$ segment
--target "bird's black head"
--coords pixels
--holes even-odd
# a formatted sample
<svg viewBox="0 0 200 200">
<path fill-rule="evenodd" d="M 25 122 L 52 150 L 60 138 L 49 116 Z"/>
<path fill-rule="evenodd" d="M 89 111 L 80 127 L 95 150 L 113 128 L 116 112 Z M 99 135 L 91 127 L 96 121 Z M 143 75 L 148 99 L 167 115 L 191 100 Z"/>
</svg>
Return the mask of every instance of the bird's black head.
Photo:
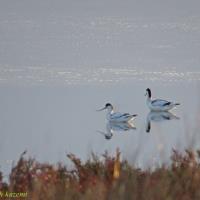
<svg viewBox="0 0 200 200">
<path fill-rule="evenodd" d="M 112 104 L 108 103 L 106 103 L 104 107 L 100 109 L 96 110 L 99 111 L 101 111 L 107 109 L 113 109 L 113 108 Z"/>
<path fill-rule="evenodd" d="M 151 91 L 148 87 L 146 90 L 148 97 L 152 98 L 151 97 Z"/>
<path fill-rule="evenodd" d="M 106 103 L 105 108 L 112 107 L 113 107 L 110 103 Z"/>
</svg>

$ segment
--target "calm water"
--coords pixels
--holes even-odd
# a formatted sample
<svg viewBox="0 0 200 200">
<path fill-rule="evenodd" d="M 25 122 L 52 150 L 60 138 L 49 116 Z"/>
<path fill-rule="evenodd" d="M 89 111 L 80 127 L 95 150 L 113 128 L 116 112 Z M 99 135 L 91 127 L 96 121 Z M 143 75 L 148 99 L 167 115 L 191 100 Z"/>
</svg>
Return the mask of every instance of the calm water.
<svg viewBox="0 0 200 200">
<path fill-rule="evenodd" d="M 192 148 L 196 149 L 200 147 L 199 125 L 200 115 L 200 107 L 199 103 L 200 97 L 200 62 L 199 58 L 200 46 L 200 16 L 193 14 L 168 16 L 164 15 L 159 17 L 153 16 L 151 12 L 146 16 L 137 15 L 133 16 L 129 13 L 97 13 L 90 12 L 87 16 L 80 12 L 81 17 L 70 12 L 66 14 L 53 12 L 36 16 L 32 12 L 24 11 L 20 14 L 20 7 L 12 8 L 9 4 L 5 6 L 8 12 L 1 12 L 0 17 L 0 124 L 0 165 L 5 174 L 9 172 L 12 162 L 17 160 L 22 152 L 27 148 L 29 156 L 33 156 L 39 160 L 53 163 L 59 161 L 66 161 L 66 153 L 72 152 L 83 159 L 87 159 L 92 151 L 100 155 L 106 150 L 113 154 L 118 146 L 123 157 L 138 166 L 144 168 L 155 166 L 154 164 L 169 163 L 172 147 L 181 151 L 187 148 Z M 151 128 L 148 132 L 148 120 L 158 118 L 149 113 L 146 103 L 145 91 L 148 86 L 152 89 L 153 96 L 182 103 L 179 107 L 171 112 L 179 119 L 157 121 L 151 120 Z M 109 132 L 110 125 L 106 123 L 106 112 L 95 112 L 104 105 L 108 102 L 112 103 L 118 111 L 139 114 L 134 123 L 135 129 L 123 131 L 121 127 L 112 126 L 114 132 L 111 138 L 106 140 L 104 134 Z M 83 10 L 73 5 L 73 9 Z M 165 120 L 171 116 L 164 116 Z M 100 9 L 104 9 L 101 4 Z"/>
</svg>

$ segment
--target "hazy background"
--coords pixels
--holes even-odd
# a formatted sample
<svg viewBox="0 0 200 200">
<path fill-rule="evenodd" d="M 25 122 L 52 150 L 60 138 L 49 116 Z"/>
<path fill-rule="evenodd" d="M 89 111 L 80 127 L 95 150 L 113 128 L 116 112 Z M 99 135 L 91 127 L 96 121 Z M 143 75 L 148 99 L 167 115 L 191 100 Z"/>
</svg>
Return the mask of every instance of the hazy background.
<svg viewBox="0 0 200 200">
<path fill-rule="evenodd" d="M 89 157 L 91 150 L 101 155 L 106 149 L 112 154 L 118 146 L 121 150 L 123 157 L 141 167 L 148 167 L 155 163 L 168 163 L 172 147 L 182 151 L 186 148 L 199 148 L 199 99 L 200 61 L 199 57 L 200 47 L 200 5 L 199 1 L 176 0 L 172 1 L 158 1 L 76 0 L 72 1 L 24 0 L 8 0 L 0 2 L 0 141 L 0 168 L 7 174 L 13 161 L 17 160 L 21 152 L 27 149 L 29 155 L 36 157 L 38 160 L 51 162 L 66 161 L 65 152 L 71 152 L 84 159 Z M 151 88 L 154 96 L 176 101 L 182 104 L 173 112 L 181 119 L 152 123 L 151 132 L 146 134 L 146 118 L 148 114 L 144 94 L 147 87 Z M 105 112 L 97 113 L 95 110 L 104 106 L 108 102 L 113 103 L 119 111 L 128 112 L 139 115 L 135 123 L 137 129 L 126 132 L 116 132 L 111 140 L 107 140 L 96 130 L 106 131 Z"/>
</svg>

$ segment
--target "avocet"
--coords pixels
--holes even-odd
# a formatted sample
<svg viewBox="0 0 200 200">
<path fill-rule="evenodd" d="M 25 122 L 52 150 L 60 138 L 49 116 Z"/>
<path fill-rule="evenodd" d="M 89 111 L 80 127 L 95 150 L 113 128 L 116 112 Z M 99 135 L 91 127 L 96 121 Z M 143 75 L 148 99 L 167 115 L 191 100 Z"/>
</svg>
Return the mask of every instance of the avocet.
<svg viewBox="0 0 200 200">
<path fill-rule="evenodd" d="M 134 115 L 127 113 L 123 113 L 115 112 L 113 107 L 112 104 L 108 103 L 101 109 L 100 109 L 96 111 L 101 111 L 106 109 L 107 111 L 107 120 L 111 122 L 128 122 L 133 120 L 137 115 L 138 114 L 132 114 Z"/>
<path fill-rule="evenodd" d="M 180 103 L 176 103 L 160 99 L 158 99 L 152 100 L 151 97 L 151 91 L 148 87 L 146 90 L 146 92 L 145 96 L 147 96 L 147 100 L 146 101 L 147 105 L 151 111 L 168 111 L 177 106 L 178 105 L 180 105 Z"/>
</svg>

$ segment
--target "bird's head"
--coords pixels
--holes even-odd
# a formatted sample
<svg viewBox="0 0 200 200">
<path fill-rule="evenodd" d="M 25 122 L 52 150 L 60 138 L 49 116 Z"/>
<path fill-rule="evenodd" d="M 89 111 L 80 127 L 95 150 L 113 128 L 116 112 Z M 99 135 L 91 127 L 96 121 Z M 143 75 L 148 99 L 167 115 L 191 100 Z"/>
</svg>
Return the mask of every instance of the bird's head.
<svg viewBox="0 0 200 200">
<path fill-rule="evenodd" d="M 147 97 L 151 98 L 151 91 L 148 87 L 146 90 L 145 96 L 149 96 Z"/>
<path fill-rule="evenodd" d="M 112 104 L 108 103 L 106 103 L 104 107 L 96 111 L 101 111 L 107 109 L 111 109 L 112 111 L 113 107 Z"/>
</svg>

